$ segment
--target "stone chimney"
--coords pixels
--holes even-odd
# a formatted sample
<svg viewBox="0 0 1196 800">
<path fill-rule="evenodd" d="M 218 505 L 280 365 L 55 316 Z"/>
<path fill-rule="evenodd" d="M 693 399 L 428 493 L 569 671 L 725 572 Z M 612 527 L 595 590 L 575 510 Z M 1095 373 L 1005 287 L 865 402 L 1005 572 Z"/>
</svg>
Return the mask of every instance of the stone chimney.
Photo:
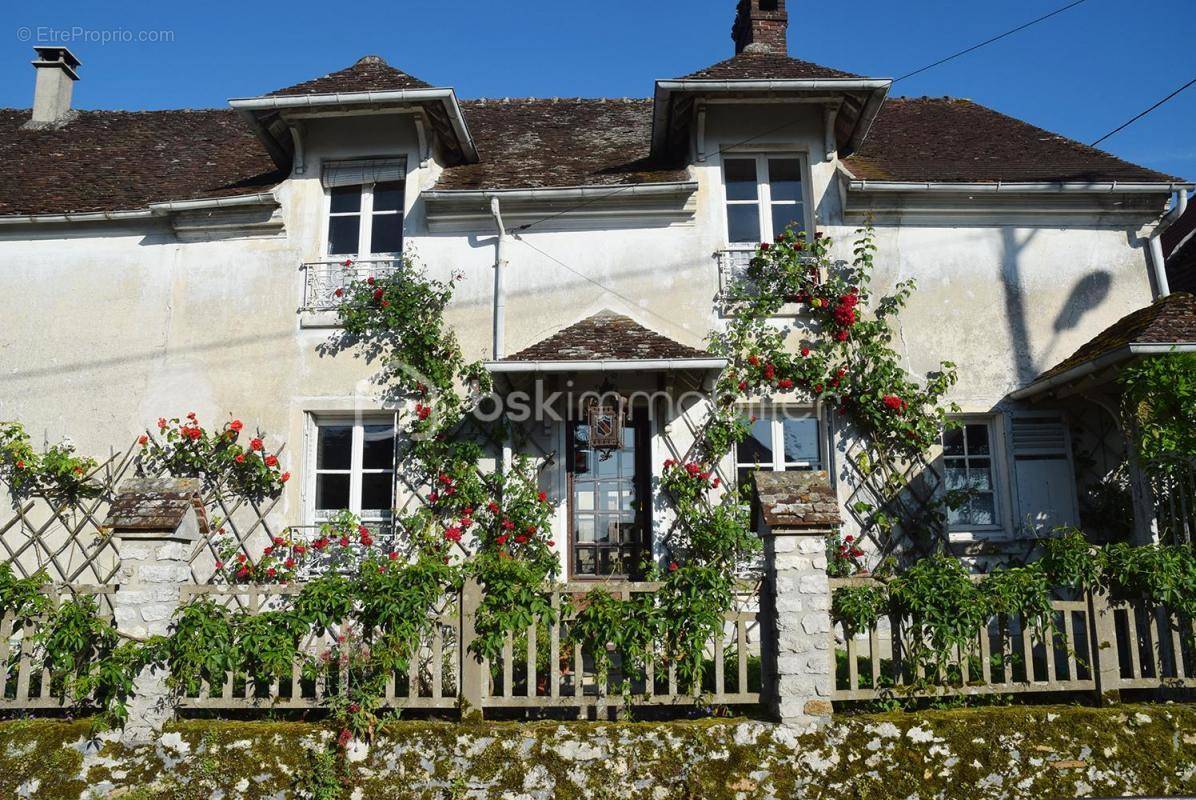
<svg viewBox="0 0 1196 800">
<path fill-rule="evenodd" d="M 787 55 L 787 38 L 788 17 L 784 0 L 739 0 L 736 17 L 732 31 L 732 37 L 736 46 L 736 54 L 745 52 L 754 53 L 770 53 L 780 55 Z"/>
<path fill-rule="evenodd" d="M 32 62 L 36 72 L 36 80 L 32 116 L 30 122 L 31 127 L 51 126 L 64 121 L 70 114 L 73 83 L 79 79 L 76 69 L 81 63 L 68 48 L 59 46 L 36 46 L 37 59 Z"/>
</svg>

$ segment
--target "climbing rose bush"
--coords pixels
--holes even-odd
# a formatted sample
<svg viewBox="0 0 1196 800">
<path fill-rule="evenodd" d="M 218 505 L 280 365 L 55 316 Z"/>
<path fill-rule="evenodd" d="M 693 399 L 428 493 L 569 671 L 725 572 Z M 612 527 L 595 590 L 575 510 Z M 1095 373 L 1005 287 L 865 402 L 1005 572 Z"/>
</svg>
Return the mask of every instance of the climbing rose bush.
<svg viewBox="0 0 1196 800">
<path fill-rule="evenodd" d="M 181 418 L 160 418 L 157 423 L 157 436 L 142 435 L 139 440 L 143 470 L 152 474 L 164 472 L 180 477 L 198 477 L 210 488 L 227 491 L 254 499 L 277 495 L 291 476 L 283 470 L 277 454 L 268 451 L 265 444 L 266 435 L 259 430 L 245 439 L 244 423 L 233 417 L 219 429 L 205 430 L 194 411 Z"/>
</svg>

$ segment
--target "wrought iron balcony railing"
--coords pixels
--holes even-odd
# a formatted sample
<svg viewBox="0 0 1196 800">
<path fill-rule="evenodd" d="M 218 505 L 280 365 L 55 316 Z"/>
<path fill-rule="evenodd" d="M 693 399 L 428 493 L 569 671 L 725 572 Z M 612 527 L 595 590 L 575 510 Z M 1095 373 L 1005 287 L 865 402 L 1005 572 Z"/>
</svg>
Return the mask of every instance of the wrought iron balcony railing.
<svg viewBox="0 0 1196 800">
<path fill-rule="evenodd" d="M 331 259 L 309 262 L 302 265 L 304 276 L 304 288 L 303 309 L 309 311 L 332 311 L 342 302 L 337 290 L 345 290 L 354 280 L 365 280 L 372 276 L 376 278 L 389 277 L 403 268 L 403 261 L 398 258 L 386 257 Z"/>
<path fill-rule="evenodd" d="M 718 269 L 719 305 L 724 314 L 729 313 L 732 305 L 728 296 L 733 284 L 745 280 L 746 273 L 756 253 L 756 246 L 733 247 L 715 253 Z M 794 303 L 786 303 L 781 312 L 781 316 L 793 316 L 801 313 L 800 305 Z M 800 263 L 813 265 L 817 263 L 816 259 L 809 257 L 803 257 Z M 740 286 L 747 285 L 750 289 L 750 283 L 746 282 Z M 820 279 L 826 276 L 820 275 Z"/>
</svg>

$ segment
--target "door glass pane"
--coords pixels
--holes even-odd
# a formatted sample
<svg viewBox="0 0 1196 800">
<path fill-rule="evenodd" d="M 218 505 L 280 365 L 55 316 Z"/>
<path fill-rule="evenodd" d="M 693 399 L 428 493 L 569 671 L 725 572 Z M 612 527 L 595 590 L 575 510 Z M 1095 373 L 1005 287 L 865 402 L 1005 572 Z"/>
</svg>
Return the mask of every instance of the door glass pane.
<svg viewBox="0 0 1196 800">
<path fill-rule="evenodd" d="M 593 542 L 595 539 L 595 523 L 593 515 L 578 515 L 575 524 L 575 533 L 578 542 Z"/>
<path fill-rule="evenodd" d="M 755 243 L 760 241 L 760 232 L 759 209 L 758 204 L 737 204 L 727 206 L 728 236 L 730 242 L 741 243 Z"/>
<path fill-rule="evenodd" d="M 383 182 L 375 185 L 373 192 L 373 211 L 402 211 L 404 207 L 404 182 Z"/>
<path fill-rule="evenodd" d="M 371 243 L 371 253 L 397 253 L 402 251 L 403 215 L 394 213 L 374 214 L 372 218 Z"/>
<path fill-rule="evenodd" d="M 591 547 L 577 548 L 575 563 L 575 573 L 581 575 L 596 575 L 595 550 Z"/>
<path fill-rule="evenodd" d="M 346 474 L 318 474 L 316 478 L 316 509 L 338 511 L 349 508 L 349 488 L 350 476 Z"/>
<path fill-rule="evenodd" d="M 799 204 L 781 204 L 772 206 L 772 223 L 774 236 L 782 234 L 791 227 L 794 232 L 805 230 L 803 206 Z"/>
<path fill-rule="evenodd" d="M 755 159 L 727 159 L 724 163 L 724 169 L 727 200 L 757 200 L 758 194 L 756 164 Z"/>
<path fill-rule="evenodd" d="M 358 252 L 359 246 L 360 217 L 352 214 L 352 216 L 335 216 L 329 218 L 329 255 L 355 254 Z"/>
<path fill-rule="evenodd" d="M 392 495 L 393 477 L 391 472 L 384 473 L 366 473 L 362 475 L 362 507 L 363 511 L 369 510 L 374 511 L 389 511 L 392 507 Z"/>
<path fill-rule="evenodd" d="M 816 465 L 819 461 L 818 428 L 818 421 L 814 419 L 786 419 L 782 421 L 784 456 L 785 462 L 809 462 Z"/>
<path fill-rule="evenodd" d="M 788 201 L 799 202 L 803 199 L 801 189 L 800 162 L 796 159 L 770 159 L 768 163 L 769 169 L 770 194 L 773 201 Z"/>
<path fill-rule="evenodd" d="M 318 428 L 317 457 L 316 466 L 317 470 L 330 470 L 349 469 L 351 465 L 352 433 L 352 427 L 347 425 L 323 425 Z"/>
<path fill-rule="evenodd" d="M 742 464 L 759 464 L 765 467 L 771 467 L 773 462 L 771 429 L 772 425 L 771 419 L 757 419 L 751 426 L 748 437 L 737 445 L 737 461 Z"/>
<path fill-rule="evenodd" d="M 346 186 L 330 189 L 330 212 L 335 213 L 353 213 L 360 212 L 362 186 Z"/>
<path fill-rule="evenodd" d="M 363 425 L 363 469 L 393 469 L 394 463 L 394 426 L 388 425 Z"/>
</svg>

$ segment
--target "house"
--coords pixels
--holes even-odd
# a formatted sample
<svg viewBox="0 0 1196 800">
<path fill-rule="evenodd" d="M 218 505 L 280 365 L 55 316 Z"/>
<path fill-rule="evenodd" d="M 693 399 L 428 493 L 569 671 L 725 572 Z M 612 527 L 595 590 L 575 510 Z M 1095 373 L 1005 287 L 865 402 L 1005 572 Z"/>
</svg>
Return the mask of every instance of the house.
<svg viewBox="0 0 1196 800">
<path fill-rule="evenodd" d="M 382 526 L 413 497 L 394 468 L 398 409 L 379 398 L 368 361 L 323 347 L 335 332 L 337 293 L 349 280 L 406 269 L 402 257 L 416 258 L 433 277 L 462 276 L 448 317 L 468 357 L 484 360 L 501 392 L 613 390 L 629 398 L 641 392 L 691 400 L 662 415 L 634 406 L 620 447 L 593 448 L 585 420 L 535 420 L 524 424 L 519 446 L 543 460 L 542 484 L 556 503 L 555 540 L 570 579 L 630 573 L 643 553 L 663 554 L 670 511 L 653 496 L 663 461 L 684 455 L 704 412 L 701 396 L 724 363 L 706 350 L 705 335 L 724 321 L 720 292 L 756 247 L 788 226 L 831 236 L 836 257 L 850 260 L 853 232 L 871 220 L 879 237 L 878 290 L 918 280 L 898 337 L 910 373 L 922 376 L 946 358 L 958 364 L 961 428 L 947 436 L 934 481 L 972 486 L 969 504 L 951 513 L 949 543 L 962 555 L 1017 556 L 1050 527 L 1099 518 L 1086 490 L 1125 456 L 1108 402 L 1090 402 L 1085 391 L 1130 357 L 1196 343 L 1194 300 L 1169 291 L 1153 244 L 1172 195 L 1192 186 L 964 99 L 890 97 L 891 81 L 804 62 L 788 51 L 786 0 L 739 0 L 730 58 L 690 74 L 656 81 L 648 99 L 461 99 L 443 75 L 424 81 L 372 55 L 338 71 L 215 109 L 129 112 L 73 109 L 70 94 L 87 69 L 64 47 L 37 47 L 33 109 L 0 109 L 0 155 L 13 167 L 0 186 L 0 419 L 17 419 L 50 443 L 68 435 L 83 453 L 123 449 L 157 419 L 191 412 L 217 426 L 233 415 L 263 429 L 294 477 L 273 513 L 287 524 L 312 527 L 342 507 Z M 729 481 L 748 469 L 830 470 L 851 531 L 870 523 L 855 507 L 870 490 L 851 467 L 851 436 L 819 405 L 795 394 L 756 403 L 751 436 L 720 469 Z M 1152 536 L 1151 498 L 1139 496 L 1138 536 Z M 796 312 L 776 324 L 801 328 Z"/>
<path fill-rule="evenodd" d="M 1196 292 L 1196 206 L 1189 206 L 1161 236 L 1161 244 L 1166 262 L 1169 285 L 1172 291 Z"/>
</svg>

